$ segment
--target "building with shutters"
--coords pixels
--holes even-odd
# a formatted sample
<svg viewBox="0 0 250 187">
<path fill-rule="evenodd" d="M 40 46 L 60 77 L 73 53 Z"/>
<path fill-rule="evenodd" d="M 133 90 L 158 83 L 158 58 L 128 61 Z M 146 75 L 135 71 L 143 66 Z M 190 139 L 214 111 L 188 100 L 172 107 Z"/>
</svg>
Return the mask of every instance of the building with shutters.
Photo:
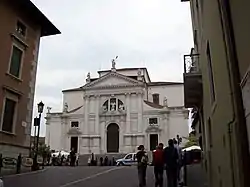
<svg viewBox="0 0 250 187">
<path fill-rule="evenodd" d="M 59 34 L 60 32 L 40 11 L 30 0 L 0 0 L 0 21 L 1 25 L 0 36 L 0 94 L 0 153 L 2 153 L 4 157 L 17 157 L 20 152 L 24 155 L 29 155 L 32 118 L 33 103 L 35 87 L 36 76 L 40 38 L 51 35 Z"/>
</svg>

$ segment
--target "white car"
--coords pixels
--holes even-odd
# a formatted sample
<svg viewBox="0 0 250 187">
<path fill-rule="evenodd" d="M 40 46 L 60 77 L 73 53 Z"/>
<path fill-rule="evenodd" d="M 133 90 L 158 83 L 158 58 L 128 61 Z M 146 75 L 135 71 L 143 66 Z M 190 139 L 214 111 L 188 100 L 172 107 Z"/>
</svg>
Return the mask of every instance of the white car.
<svg viewBox="0 0 250 187">
<path fill-rule="evenodd" d="M 125 157 L 120 159 L 116 160 L 116 165 L 119 166 L 127 166 L 136 165 L 137 163 L 136 153 L 128 153 Z"/>
</svg>

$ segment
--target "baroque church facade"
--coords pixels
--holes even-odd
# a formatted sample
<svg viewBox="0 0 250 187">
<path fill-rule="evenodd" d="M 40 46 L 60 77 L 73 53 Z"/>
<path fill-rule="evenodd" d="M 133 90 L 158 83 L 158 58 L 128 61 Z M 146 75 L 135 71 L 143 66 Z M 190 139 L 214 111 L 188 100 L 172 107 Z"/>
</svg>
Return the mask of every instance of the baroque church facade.
<svg viewBox="0 0 250 187">
<path fill-rule="evenodd" d="M 69 151 L 73 148 L 80 154 L 88 154 L 93 152 L 97 154 L 116 153 L 126 153 L 136 151 L 136 147 L 141 144 L 145 146 L 147 150 L 153 150 L 159 142 L 167 143 L 169 138 L 175 138 L 177 134 L 181 137 L 188 137 L 189 130 L 188 121 L 189 110 L 184 108 L 183 93 L 183 83 L 175 82 L 152 82 L 146 68 L 130 68 L 116 69 L 114 60 L 110 70 L 98 71 L 99 78 L 91 78 L 90 73 L 88 73 L 85 85 L 78 88 L 63 90 L 63 100 L 64 106 L 62 112 L 52 113 L 49 109 L 46 118 L 46 144 L 50 146 L 52 150 L 60 150 Z"/>
</svg>

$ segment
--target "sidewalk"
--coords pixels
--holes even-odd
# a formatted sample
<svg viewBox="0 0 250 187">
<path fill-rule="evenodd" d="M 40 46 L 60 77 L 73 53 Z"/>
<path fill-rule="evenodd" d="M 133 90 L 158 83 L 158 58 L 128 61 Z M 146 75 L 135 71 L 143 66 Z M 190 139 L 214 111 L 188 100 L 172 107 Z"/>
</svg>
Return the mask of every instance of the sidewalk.
<svg viewBox="0 0 250 187">
<path fill-rule="evenodd" d="M 2 168 L 2 170 L 0 174 L 0 178 L 7 175 L 11 175 L 16 174 L 16 168 L 10 169 L 8 169 Z M 20 173 L 24 173 L 29 172 L 31 171 L 31 167 L 22 167 Z"/>
<path fill-rule="evenodd" d="M 204 170 L 202 169 L 201 164 L 196 164 L 192 165 L 189 165 L 187 168 L 187 186 L 190 187 L 208 187 L 208 183 L 206 179 L 206 175 Z"/>
</svg>

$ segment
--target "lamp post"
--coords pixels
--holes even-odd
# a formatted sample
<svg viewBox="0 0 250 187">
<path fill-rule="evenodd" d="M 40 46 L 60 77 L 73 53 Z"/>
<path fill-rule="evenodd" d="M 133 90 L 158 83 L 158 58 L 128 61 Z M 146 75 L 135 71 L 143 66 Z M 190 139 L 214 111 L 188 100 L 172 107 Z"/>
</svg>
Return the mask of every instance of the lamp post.
<svg viewBox="0 0 250 187">
<path fill-rule="evenodd" d="M 38 165 L 37 160 L 38 154 L 39 138 L 40 130 L 41 116 L 42 112 L 43 114 L 44 105 L 42 101 L 39 103 L 38 104 L 38 108 L 39 118 L 36 118 L 35 122 L 36 121 L 35 127 L 36 126 L 38 126 L 38 130 L 36 139 L 36 143 L 35 148 L 36 146 L 35 154 L 33 162 L 33 170 L 37 170 L 38 169 Z"/>
</svg>

